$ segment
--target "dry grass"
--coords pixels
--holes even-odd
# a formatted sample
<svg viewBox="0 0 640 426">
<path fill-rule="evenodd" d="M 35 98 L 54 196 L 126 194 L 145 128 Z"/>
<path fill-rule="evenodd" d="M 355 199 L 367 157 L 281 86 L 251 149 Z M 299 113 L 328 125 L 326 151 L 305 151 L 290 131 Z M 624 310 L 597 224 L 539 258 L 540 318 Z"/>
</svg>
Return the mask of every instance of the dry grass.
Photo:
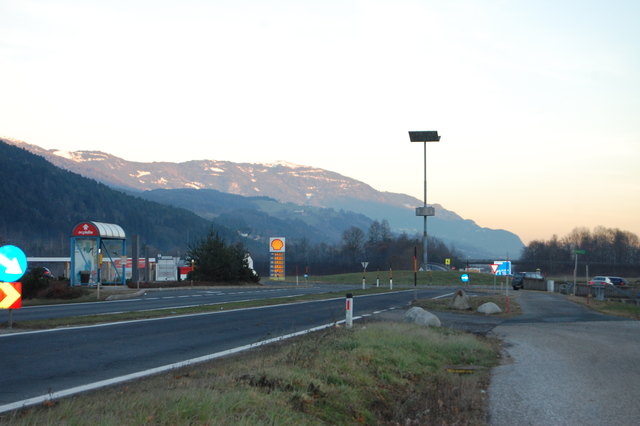
<svg viewBox="0 0 640 426">
<path fill-rule="evenodd" d="M 518 297 L 518 293 L 509 291 L 509 313 L 506 312 L 506 296 L 503 294 L 499 295 L 493 294 L 483 294 L 469 298 L 471 309 L 467 311 L 455 310 L 451 305 L 452 298 L 432 299 L 421 299 L 413 303 L 413 305 L 421 307 L 426 310 L 443 311 L 481 315 L 486 315 L 477 312 L 478 307 L 483 304 L 489 302 L 495 303 L 503 311 L 498 314 L 494 314 L 494 316 L 508 318 L 520 315 L 522 312 L 520 306 L 517 301 Z"/>
<path fill-rule="evenodd" d="M 0 423 L 16 425 L 95 425 L 145 425 L 212 424 L 221 425 L 290 424 L 301 425 L 326 424 L 486 424 L 486 392 L 490 368 L 497 363 L 499 351 L 496 342 L 444 329 L 433 329 L 399 323 L 383 322 L 358 325 L 352 329 L 334 328 L 225 359 L 215 361 L 99 391 L 0 416 Z M 473 365 L 487 367 L 472 375 L 451 374 L 445 371 L 446 365 Z"/>
<path fill-rule="evenodd" d="M 570 295 L 568 299 L 574 302 L 581 304 L 599 312 L 610 315 L 633 319 L 636 320 L 640 320 L 640 306 L 633 304 L 614 301 L 599 301 L 592 298 L 579 297 Z"/>
</svg>

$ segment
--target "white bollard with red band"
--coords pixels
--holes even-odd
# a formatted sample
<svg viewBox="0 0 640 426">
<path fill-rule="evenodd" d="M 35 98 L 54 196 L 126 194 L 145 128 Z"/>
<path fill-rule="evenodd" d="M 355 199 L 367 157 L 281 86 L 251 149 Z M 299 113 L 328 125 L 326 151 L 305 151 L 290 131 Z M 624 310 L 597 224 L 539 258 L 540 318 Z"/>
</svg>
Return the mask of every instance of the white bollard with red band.
<svg viewBox="0 0 640 426">
<path fill-rule="evenodd" d="M 353 323 L 353 296 L 351 293 L 347 293 L 349 294 L 346 294 L 346 326 L 347 328 L 351 328 Z"/>
</svg>

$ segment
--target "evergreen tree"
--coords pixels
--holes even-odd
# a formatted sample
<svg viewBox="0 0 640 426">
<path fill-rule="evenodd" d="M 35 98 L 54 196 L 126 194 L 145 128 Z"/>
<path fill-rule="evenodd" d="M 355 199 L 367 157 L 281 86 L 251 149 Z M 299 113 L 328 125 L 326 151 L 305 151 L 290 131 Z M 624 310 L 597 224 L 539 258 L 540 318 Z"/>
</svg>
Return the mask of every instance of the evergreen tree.
<svg viewBox="0 0 640 426">
<path fill-rule="evenodd" d="M 190 274 L 190 279 L 198 281 L 207 281 L 223 283 L 252 282 L 259 282 L 259 276 L 252 271 L 248 266 L 245 248 L 240 244 L 226 245 L 224 241 L 215 230 L 211 230 L 207 236 L 202 240 L 189 248 L 188 256 L 195 262 L 195 269 Z"/>
</svg>

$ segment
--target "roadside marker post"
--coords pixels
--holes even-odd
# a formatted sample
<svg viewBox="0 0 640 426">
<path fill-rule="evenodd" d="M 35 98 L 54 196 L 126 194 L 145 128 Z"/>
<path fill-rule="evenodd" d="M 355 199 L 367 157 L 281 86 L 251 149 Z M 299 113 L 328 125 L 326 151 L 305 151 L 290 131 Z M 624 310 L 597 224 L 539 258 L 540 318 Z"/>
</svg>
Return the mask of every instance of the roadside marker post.
<svg viewBox="0 0 640 426">
<path fill-rule="evenodd" d="M 366 289 L 366 282 L 365 277 L 366 269 L 369 263 L 370 262 L 364 261 L 360 263 L 362 264 L 363 269 L 362 288 L 363 290 Z"/>
<path fill-rule="evenodd" d="M 353 320 L 353 296 L 351 293 L 347 293 L 349 294 L 346 294 L 346 327 L 348 328 L 352 328 Z"/>
<path fill-rule="evenodd" d="M 509 314 L 509 275 L 507 275 L 505 279 L 506 297 L 506 306 L 505 313 Z"/>
<path fill-rule="evenodd" d="M 393 287 L 393 282 L 392 273 L 392 269 L 390 266 L 389 273 L 389 282 L 390 288 L 392 291 Z"/>
</svg>

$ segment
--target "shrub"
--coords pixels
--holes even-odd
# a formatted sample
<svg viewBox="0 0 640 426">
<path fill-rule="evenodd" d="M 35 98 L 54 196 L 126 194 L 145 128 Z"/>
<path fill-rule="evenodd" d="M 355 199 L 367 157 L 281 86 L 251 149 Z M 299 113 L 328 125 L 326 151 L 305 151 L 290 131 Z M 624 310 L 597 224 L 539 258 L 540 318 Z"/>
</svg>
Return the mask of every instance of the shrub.
<svg viewBox="0 0 640 426">
<path fill-rule="evenodd" d="M 78 298 L 82 296 L 86 293 L 85 289 L 78 287 L 71 287 L 68 281 L 58 281 L 50 283 L 48 287 L 40 291 L 37 295 L 38 298 L 57 299 L 65 299 L 65 300 Z"/>
<path fill-rule="evenodd" d="M 21 280 L 22 284 L 22 299 L 30 299 L 37 297 L 38 293 L 49 286 L 50 279 L 45 276 L 45 269 L 41 267 L 36 267 L 27 271 Z"/>
</svg>

